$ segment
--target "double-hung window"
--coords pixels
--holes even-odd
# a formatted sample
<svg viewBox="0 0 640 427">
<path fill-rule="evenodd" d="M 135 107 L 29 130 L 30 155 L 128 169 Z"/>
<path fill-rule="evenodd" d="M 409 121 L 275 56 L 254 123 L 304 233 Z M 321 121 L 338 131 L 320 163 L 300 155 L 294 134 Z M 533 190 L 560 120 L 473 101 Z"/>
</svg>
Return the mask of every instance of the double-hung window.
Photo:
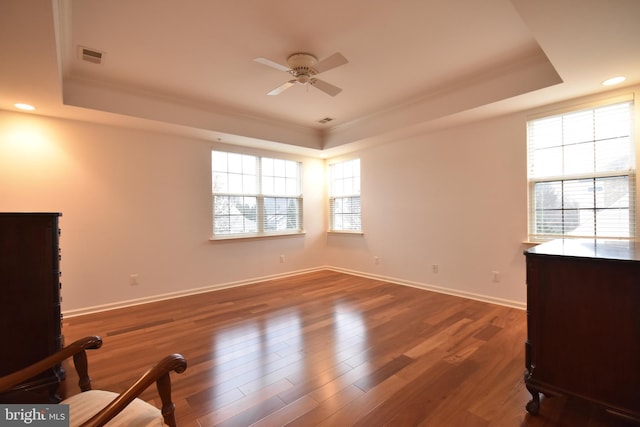
<svg viewBox="0 0 640 427">
<path fill-rule="evenodd" d="M 545 117 L 529 121 L 527 125 L 529 201 L 529 235 L 531 240 L 545 240 L 553 238 L 574 237 L 635 239 L 636 233 L 635 208 L 635 172 L 633 128 L 633 103 L 629 101 Z"/>
<path fill-rule="evenodd" d="M 360 159 L 353 159 L 351 160 L 332 164 L 328 167 L 330 176 L 329 183 L 330 228 L 330 231 L 357 232 L 362 232 L 361 217 L 360 190 Z"/>
<path fill-rule="evenodd" d="M 303 229 L 302 221 L 301 164 L 295 161 L 212 150 L 213 233 L 213 238 L 253 237 L 258 236 L 302 233 Z"/>
</svg>

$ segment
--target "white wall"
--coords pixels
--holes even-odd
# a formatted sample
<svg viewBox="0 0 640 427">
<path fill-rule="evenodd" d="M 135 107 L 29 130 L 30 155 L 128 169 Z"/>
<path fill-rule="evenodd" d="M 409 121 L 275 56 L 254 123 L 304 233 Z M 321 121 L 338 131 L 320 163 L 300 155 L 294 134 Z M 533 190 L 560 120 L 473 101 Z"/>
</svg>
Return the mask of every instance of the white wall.
<svg viewBox="0 0 640 427">
<path fill-rule="evenodd" d="M 523 116 L 508 116 L 378 146 L 352 155 L 361 157 L 363 226 L 363 236 L 331 235 L 328 240 L 327 260 L 330 265 L 422 285 L 447 288 L 458 293 L 465 293 L 518 303 L 525 301 L 523 243 L 527 237 L 526 133 Z M 499 283 L 493 282 L 493 270 L 500 272 Z M 438 273 L 433 272 L 433 264 L 438 265 Z M 380 264 L 373 262 L 376 255 Z"/>
<path fill-rule="evenodd" d="M 230 242 L 211 242 L 211 210 L 210 143 L 205 141 L 57 119 L 0 111 L 0 211 L 62 211 L 61 227 L 63 311 L 67 312 L 169 293 L 254 279 L 317 267 L 324 264 L 324 164 L 322 160 L 305 158 L 303 183 L 306 235 Z M 138 274 L 139 286 L 130 286 L 130 274 Z M 279 263 L 279 254 L 286 255 L 286 263 Z"/>
</svg>

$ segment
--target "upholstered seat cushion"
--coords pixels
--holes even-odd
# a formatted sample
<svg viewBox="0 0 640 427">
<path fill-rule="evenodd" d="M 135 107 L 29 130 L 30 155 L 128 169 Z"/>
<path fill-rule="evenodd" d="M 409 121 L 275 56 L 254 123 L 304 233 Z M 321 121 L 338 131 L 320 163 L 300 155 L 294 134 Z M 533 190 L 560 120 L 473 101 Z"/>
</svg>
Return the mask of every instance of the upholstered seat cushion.
<svg viewBox="0 0 640 427">
<path fill-rule="evenodd" d="M 102 409 L 119 395 L 108 391 L 96 390 L 90 390 L 75 395 L 61 402 L 69 405 L 70 426 L 72 427 L 80 425 Z M 165 426 L 161 413 L 159 409 L 140 399 L 136 399 L 106 425 L 111 426 L 144 427 L 151 426 Z"/>
</svg>

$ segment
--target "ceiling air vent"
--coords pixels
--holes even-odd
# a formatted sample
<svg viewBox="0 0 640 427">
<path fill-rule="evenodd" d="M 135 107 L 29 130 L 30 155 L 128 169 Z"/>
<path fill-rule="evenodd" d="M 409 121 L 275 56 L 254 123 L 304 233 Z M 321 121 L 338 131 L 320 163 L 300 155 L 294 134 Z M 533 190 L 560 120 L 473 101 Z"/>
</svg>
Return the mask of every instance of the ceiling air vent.
<svg viewBox="0 0 640 427">
<path fill-rule="evenodd" d="M 96 64 L 102 64 L 103 52 L 92 49 L 80 46 L 79 49 L 79 55 L 81 60 L 89 62 Z"/>
<path fill-rule="evenodd" d="M 326 117 L 318 121 L 318 123 L 324 124 L 329 122 L 335 119 L 328 117 Z"/>
</svg>

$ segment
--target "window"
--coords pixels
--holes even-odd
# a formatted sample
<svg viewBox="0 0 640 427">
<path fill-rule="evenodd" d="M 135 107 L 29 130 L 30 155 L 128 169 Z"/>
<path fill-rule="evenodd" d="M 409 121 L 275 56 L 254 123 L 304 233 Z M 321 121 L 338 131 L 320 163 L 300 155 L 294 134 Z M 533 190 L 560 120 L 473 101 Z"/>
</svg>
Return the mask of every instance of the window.
<svg viewBox="0 0 640 427">
<path fill-rule="evenodd" d="M 635 217 L 635 166 L 633 150 L 632 124 L 633 102 L 624 102 L 532 120 L 527 123 L 529 199 L 529 235 L 532 240 L 543 240 L 562 237 L 589 237 L 634 239 L 636 234 Z"/>
<path fill-rule="evenodd" d="M 362 232 L 361 221 L 360 184 L 360 159 L 355 159 L 330 165 L 330 188 L 329 192 L 330 218 L 330 231 L 337 231 L 358 232 Z"/>
<path fill-rule="evenodd" d="M 213 238 L 248 237 L 257 236 L 302 233 L 302 225 L 301 164 L 295 161 L 216 151 L 212 151 L 213 232 Z"/>
</svg>

